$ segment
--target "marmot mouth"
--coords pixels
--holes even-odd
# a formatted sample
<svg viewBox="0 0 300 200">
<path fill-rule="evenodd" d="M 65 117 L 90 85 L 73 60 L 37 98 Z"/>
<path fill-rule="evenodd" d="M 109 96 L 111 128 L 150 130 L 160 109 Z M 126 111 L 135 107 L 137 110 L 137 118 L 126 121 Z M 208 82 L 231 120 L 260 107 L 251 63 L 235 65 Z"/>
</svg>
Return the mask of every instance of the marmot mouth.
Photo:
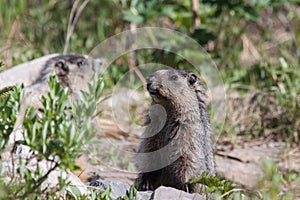
<svg viewBox="0 0 300 200">
<path fill-rule="evenodd" d="M 147 83 L 147 89 L 150 95 L 153 96 L 158 96 L 159 94 L 159 92 L 156 86 L 151 83 Z"/>
<path fill-rule="evenodd" d="M 149 88 L 148 91 L 151 96 L 158 96 L 159 95 L 159 91 L 155 89 Z"/>
</svg>

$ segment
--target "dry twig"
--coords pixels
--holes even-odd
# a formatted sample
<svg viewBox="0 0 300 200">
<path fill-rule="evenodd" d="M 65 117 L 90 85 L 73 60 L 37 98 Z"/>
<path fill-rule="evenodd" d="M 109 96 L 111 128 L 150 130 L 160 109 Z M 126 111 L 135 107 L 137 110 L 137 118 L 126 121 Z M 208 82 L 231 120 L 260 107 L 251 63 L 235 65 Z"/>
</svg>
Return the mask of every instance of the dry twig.
<svg viewBox="0 0 300 200">
<path fill-rule="evenodd" d="M 6 50 L 5 59 L 6 59 L 5 63 L 8 65 L 10 65 L 12 62 L 12 60 L 10 48 L 12 45 L 11 46 L 12 40 L 16 32 L 19 28 L 19 17 L 16 17 L 16 18 L 13 23 L 12 27 L 9 33 L 8 38 L 6 42 L 6 45 L 4 49 Z"/>
<path fill-rule="evenodd" d="M 66 54 L 68 50 L 70 39 L 74 31 L 76 25 L 78 21 L 80 15 L 86 6 L 89 2 L 91 0 L 86 0 L 82 3 L 80 7 L 78 9 L 79 1 L 81 0 L 75 0 L 75 2 L 73 4 L 70 15 L 68 25 L 66 40 L 64 49 L 63 53 Z"/>
<path fill-rule="evenodd" d="M 193 23 L 193 28 L 196 29 L 194 28 L 198 26 L 202 23 L 201 22 L 198 16 L 199 3 L 198 0 L 191 0 L 192 7 Z"/>
</svg>

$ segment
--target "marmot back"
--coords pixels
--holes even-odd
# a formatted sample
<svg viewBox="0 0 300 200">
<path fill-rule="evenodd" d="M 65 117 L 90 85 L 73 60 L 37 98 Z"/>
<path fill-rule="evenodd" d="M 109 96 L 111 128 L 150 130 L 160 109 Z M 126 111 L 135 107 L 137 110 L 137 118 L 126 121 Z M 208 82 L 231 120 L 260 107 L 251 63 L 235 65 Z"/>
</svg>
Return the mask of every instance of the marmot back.
<svg viewBox="0 0 300 200">
<path fill-rule="evenodd" d="M 147 77 L 147 89 L 152 98 L 152 106 L 161 106 L 150 113 L 150 120 L 144 132 L 144 138 L 141 143 L 137 160 L 137 165 L 140 172 L 135 184 L 137 185 L 138 190 L 154 190 L 161 185 L 173 187 L 178 189 L 187 190 L 190 192 L 200 192 L 202 185 L 193 186 L 187 185 L 187 181 L 192 178 L 200 177 L 203 172 L 207 172 L 215 176 L 215 167 L 211 137 L 210 124 L 205 102 L 206 97 L 204 88 L 202 84 L 195 74 L 186 71 L 176 70 L 160 70 Z M 164 110 L 166 115 L 164 118 L 162 110 Z"/>
</svg>

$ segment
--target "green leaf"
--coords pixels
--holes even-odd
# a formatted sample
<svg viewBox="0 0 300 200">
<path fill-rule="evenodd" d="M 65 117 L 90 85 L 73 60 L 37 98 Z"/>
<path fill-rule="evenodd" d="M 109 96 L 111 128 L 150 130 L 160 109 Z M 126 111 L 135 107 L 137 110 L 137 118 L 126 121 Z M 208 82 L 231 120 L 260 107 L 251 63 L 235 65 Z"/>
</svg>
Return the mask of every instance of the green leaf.
<svg viewBox="0 0 300 200">
<path fill-rule="evenodd" d="M 111 190 L 110 186 L 108 186 L 105 191 L 100 194 L 100 199 L 103 199 L 112 200 L 112 197 L 110 196 Z"/>
<path fill-rule="evenodd" d="M 43 143 L 42 153 L 45 154 L 47 150 L 47 141 L 46 143 L 47 138 L 47 134 L 49 122 L 47 120 L 43 126 L 42 135 L 42 145 Z M 34 125 L 36 125 L 35 123 Z"/>
<path fill-rule="evenodd" d="M 67 190 L 68 194 L 72 196 L 74 199 L 78 199 L 78 198 L 81 194 L 80 189 L 79 191 L 78 187 L 74 186 L 68 186 L 66 190 Z"/>
<path fill-rule="evenodd" d="M 144 19 L 141 15 L 137 14 L 134 14 L 132 11 L 128 10 L 124 10 L 126 11 L 122 11 L 123 15 L 123 19 L 130 22 L 137 24 L 139 24 L 143 22 L 144 20 Z"/>
</svg>

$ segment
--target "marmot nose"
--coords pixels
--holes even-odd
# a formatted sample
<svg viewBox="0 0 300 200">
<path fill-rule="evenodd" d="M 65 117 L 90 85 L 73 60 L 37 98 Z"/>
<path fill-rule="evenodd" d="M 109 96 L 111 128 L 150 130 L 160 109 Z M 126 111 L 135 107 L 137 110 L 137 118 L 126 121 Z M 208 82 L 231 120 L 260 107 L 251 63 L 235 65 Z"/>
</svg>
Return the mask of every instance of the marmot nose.
<svg viewBox="0 0 300 200">
<path fill-rule="evenodd" d="M 147 90 L 149 91 L 151 87 L 151 83 L 147 83 Z"/>
<path fill-rule="evenodd" d="M 154 95 L 158 94 L 157 86 L 158 88 L 157 84 L 151 83 L 147 83 L 147 88 L 148 92 L 152 95 Z"/>
</svg>

